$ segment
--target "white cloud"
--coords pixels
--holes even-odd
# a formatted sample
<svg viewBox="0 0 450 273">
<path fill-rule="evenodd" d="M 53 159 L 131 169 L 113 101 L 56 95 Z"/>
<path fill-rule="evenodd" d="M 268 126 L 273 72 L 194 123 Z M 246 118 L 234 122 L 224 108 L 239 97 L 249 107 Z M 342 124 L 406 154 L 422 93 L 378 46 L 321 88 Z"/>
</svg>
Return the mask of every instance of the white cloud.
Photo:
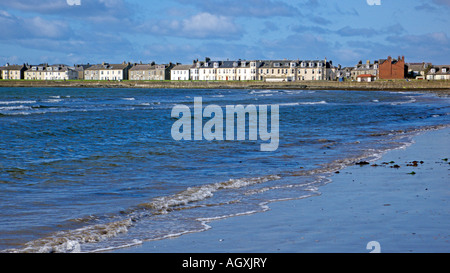
<svg viewBox="0 0 450 273">
<path fill-rule="evenodd" d="M 211 14 L 212 13 L 202 12 L 184 19 L 174 20 L 152 20 L 148 21 L 136 28 L 136 31 L 149 34 L 190 38 L 200 39 L 204 38 L 223 39 L 235 37 L 240 37 L 242 33 L 241 29 L 230 17 Z"/>
<path fill-rule="evenodd" d="M 206 38 L 210 36 L 215 37 L 226 37 L 230 36 L 239 32 L 239 28 L 234 24 L 229 17 L 215 15 L 208 13 L 204 12 L 193 16 L 189 18 L 182 21 L 182 31 L 188 35 L 197 38 Z"/>
</svg>

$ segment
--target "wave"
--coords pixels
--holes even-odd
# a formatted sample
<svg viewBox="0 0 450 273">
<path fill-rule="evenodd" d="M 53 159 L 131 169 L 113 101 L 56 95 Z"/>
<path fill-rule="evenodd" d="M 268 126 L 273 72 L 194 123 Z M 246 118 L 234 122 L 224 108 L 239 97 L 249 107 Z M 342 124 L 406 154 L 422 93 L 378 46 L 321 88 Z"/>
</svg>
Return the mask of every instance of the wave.
<svg viewBox="0 0 450 273">
<path fill-rule="evenodd" d="M 24 101 L 0 101 L 0 105 L 3 104 L 3 105 L 16 104 L 32 104 L 37 102 L 33 100 L 26 100 Z"/>
<path fill-rule="evenodd" d="M 278 104 L 281 106 L 290 106 L 307 105 L 314 105 L 329 104 L 325 101 L 319 101 L 317 102 L 298 102 L 290 103 L 286 103 Z"/>
<path fill-rule="evenodd" d="M 20 105 L 18 106 L 10 106 L 0 107 L 0 111 L 4 111 L 7 110 L 5 111 L 16 110 L 27 109 L 31 109 L 31 107 L 29 106 Z"/>
<path fill-rule="evenodd" d="M 99 218 L 91 216 L 85 220 L 76 219 L 77 223 L 86 223 L 85 227 L 72 230 L 62 231 L 43 238 L 26 243 L 22 249 L 10 249 L 2 252 L 26 253 L 47 252 L 95 252 L 115 249 L 140 244 L 144 241 L 165 239 L 179 236 L 189 233 L 202 231 L 210 228 L 207 223 L 215 220 L 260 212 L 269 209 L 268 204 L 274 202 L 305 198 L 320 195 L 319 187 L 326 183 L 330 183 L 334 172 L 352 165 L 361 160 L 375 161 L 379 159 L 386 151 L 405 147 L 412 144 L 412 138 L 407 138 L 421 132 L 449 127 L 450 125 L 439 125 L 416 128 L 408 130 L 387 131 L 382 137 L 391 140 L 397 137 L 401 140 L 393 146 L 387 146 L 383 148 L 362 150 L 360 154 L 338 159 L 310 170 L 293 171 L 289 173 L 268 175 L 259 177 L 242 178 L 192 187 L 171 195 L 154 198 L 148 202 L 142 203 L 111 218 L 109 223 L 91 223 L 99 220 Z M 130 238 L 115 245 L 109 241 L 129 232 L 141 222 L 150 221 L 154 222 L 153 216 L 165 216 L 175 212 L 179 213 L 201 207 L 211 207 L 217 205 L 219 212 L 203 217 L 196 217 L 191 220 L 201 224 L 196 226 L 182 226 L 176 230 L 168 228 L 150 235 L 148 229 L 142 232 L 151 239 L 139 237 Z M 259 200 L 256 206 L 237 211 L 222 209 L 223 205 L 239 204 L 241 200 L 228 199 L 217 204 L 205 204 L 201 201 L 209 199 L 216 195 L 243 188 L 244 192 L 237 192 L 240 198 L 248 198 L 254 200 Z M 291 194 L 285 195 L 275 195 L 277 198 L 259 198 L 259 194 L 264 194 L 280 190 Z M 94 244 L 105 241 L 109 243 L 92 248 L 83 248 L 83 244 Z M 298 182 L 301 176 L 308 177 L 307 183 Z M 288 184 L 277 180 L 290 177 Z M 180 218 L 170 218 L 174 225 Z"/>
<path fill-rule="evenodd" d="M 43 100 L 43 102 L 52 103 L 56 103 L 61 102 L 64 100 L 62 99 L 46 99 L 48 100 Z"/>
</svg>

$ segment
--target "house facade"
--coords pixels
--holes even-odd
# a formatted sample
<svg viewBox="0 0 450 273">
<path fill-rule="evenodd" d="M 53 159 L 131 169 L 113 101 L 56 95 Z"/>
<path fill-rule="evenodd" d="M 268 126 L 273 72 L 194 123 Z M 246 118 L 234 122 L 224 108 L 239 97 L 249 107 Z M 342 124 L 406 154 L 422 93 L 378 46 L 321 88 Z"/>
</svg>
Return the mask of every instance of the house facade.
<svg viewBox="0 0 450 273">
<path fill-rule="evenodd" d="M 131 64 L 125 62 L 121 64 L 113 64 L 103 63 L 98 70 L 99 70 L 99 80 L 115 81 L 128 80 L 128 74 L 130 67 L 131 69 Z"/>
<path fill-rule="evenodd" d="M 359 75 L 365 75 L 369 74 L 374 76 L 375 79 L 378 79 L 378 75 L 379 61 L 374 61 L 372 64 L 370 60 L 367 60 L 364 64 L 361 60 L 351 71 L 351 79 L 355 81 L 357 80 Z"/>
<path fill-rule="evenodd" d="M 48 64 L 41 64 L 39 65 L 32 65 L 28 70 L 24 72 L 24 79 L 29 80 L 45 80 L 45 75 L 46 69 L 48 66 Z"/>
<path fill-rule="evenodd" d="M 426 79 L 429 80 L 450 80 L 450 65 L 438 65 L 436 66 L 432 66 L 429 70 L 429 71 L 426 75 Z"/>
<path fill-rule="evenodd" d="M 78 79 L 78 73 L 75 69 L 71 68 L 66 65 L 62 64 L 57 64 L 55 65 L 51 65 L 47 66 L 44 72 L 44 80 L 74 80 Z"/>
<path fill-rule="evenodd" d="M 407 71 L 407 75 L 405 75 L 409 78 L 418 79 L 425 79 L 426 73 L 428 72 L 432 65 L 431 63 L 427 63 L 423 62 L 424 63 L 406 63 Z"/>
<path fill-rule="evenodd" d="M 154 71 L 154 64 L 136 64 L 134 65 L 129 70 L 129 80 L 150 80 L 152 71 Z"/>
<path fill-rule="evenodd" d="M 191 79 L 190 75 L 191 73 L 191 69 L 193 65 L 177 65 L 173 67 L 170 73 L 171 77 L 170 79 L 173 81 L 177 81 L 175 80 L 182 81 L 187 81 Z"/>
<path fill-rule="evenodd" d="M 78 76 L 77 76 L 79 80 L 84 80 L 85 74 L 85 70 L 92 66 L 89 64 L 75 64 L 73 67 L 73 69 L 77 72 Z"/>
<path fill-rule="evenodd" d="M 302 81 L 307 81 L 328 80 L 335 80 L 337 76 L 337 68 L 332 66 L 331 62 L 326 60 L 306 60 L 298 62 L 297 75 L 297 80 Z"/>
<path fill-rule="evenodd" d="M 390 56 L 389 55 L 388 59 L 380 61 L 379 66 L 378 78 L 381 79 L 404 79 L 406 75 L 406 71 L 405 60 L 404 56 L 402 57 L 398 57 L 398 59 L 394 59 Z"/>
<path fill-rule="evenodd" d="M 357 76 L 357 82 L 371 82 L 375 80 L 375 76 L 371 74 L 362 74 Z"/>
<path fill-rule="evenodd" d="M 102 64 L 95 64 L 97 65 L 92 65 L 84 70 L 84 80 L 100 80 L 100 76 L 99 73 L 102 66 Z"/>
<path fill-rule="evenodd" d="M 25 72 L 27 69 L 26 65 L 14 65 L 6 64 L 5 66 L 1 67 L 0 68 L 2 76 L 1 75 L 2 79 L 7 80 L 17 80 L 24 79 L 25 73 Z"/>
<path fill-rule="evenodd" d="M 266 60 L 261 62 L 258 68 L 258 76 L 259 80 L 263 81 L 272 82 L 291 81 L 295 81 L 296 75 L 296 68 L 297 64 L 293 65 L 296 62 L 285 60 Z"/>
</svg>

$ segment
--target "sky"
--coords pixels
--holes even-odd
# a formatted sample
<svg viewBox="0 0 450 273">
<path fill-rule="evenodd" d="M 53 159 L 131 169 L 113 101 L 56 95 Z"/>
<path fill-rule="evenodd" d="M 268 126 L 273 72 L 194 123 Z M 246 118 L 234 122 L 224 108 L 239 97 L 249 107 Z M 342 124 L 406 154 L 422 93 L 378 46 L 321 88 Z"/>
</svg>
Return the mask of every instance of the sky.
<svg viewBox="0 0 450 273">
<path fill-rule="evenodd" d="M 332 60 L 334 65 L 353 66 L 360 61 L 384 59 L 391 57 L 405 56 L 406 62 L 431 62 L 436 65 L 450 64 L 450 0 L 224 0 L 138 0 L 0 0 L 0 65 L 30 63 L 68 64 L 140 62 L 173 63 L 191 64 L 194 59 L 204 60 L 206 56 L 214 60 L 260 60 L 275 59 L 310 60 L 323 59 Z"/>
</svg>

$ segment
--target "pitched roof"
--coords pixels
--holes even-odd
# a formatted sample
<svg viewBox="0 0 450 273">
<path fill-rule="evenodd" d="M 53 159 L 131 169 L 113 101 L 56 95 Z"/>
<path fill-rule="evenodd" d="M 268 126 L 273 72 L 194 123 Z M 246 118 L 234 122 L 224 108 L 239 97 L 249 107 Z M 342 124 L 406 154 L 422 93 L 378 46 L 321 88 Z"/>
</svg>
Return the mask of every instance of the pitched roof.
<svg viewBox="0 0 450 273">
<path fill-rule="evenodd" d="M 148 70 L 155 69 L 155 65 L 149 64 L 137 64 L 133 66 L 130 70 L 131 71 L 137 71 Z"/>
<path fill-rule="evenodd" d="M 6 65 L 8 66 L 4 66 L 0 67 L 0 70 L 22 70 L 20 69 L 24 68 L 26 67 L 23 65 Z"/>
<path fill-rule="evenodd" d="M 176 66 L 171 69 L 173 70 L 188 70 L 194 66 L 192 65 L 176 65 Z"/>
</svg>

